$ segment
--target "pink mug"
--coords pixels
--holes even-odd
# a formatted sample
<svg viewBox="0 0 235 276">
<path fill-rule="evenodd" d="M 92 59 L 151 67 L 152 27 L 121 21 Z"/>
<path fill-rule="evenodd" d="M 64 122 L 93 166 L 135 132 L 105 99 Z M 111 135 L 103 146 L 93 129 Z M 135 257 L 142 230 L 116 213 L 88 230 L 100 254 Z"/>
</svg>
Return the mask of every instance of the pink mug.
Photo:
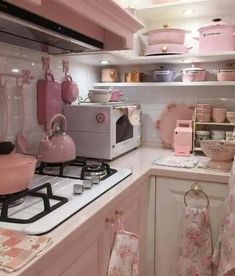
<svg viewBox="0 0 235 276">
<path fill-rule="evenodd" d="M 110 101 L 112 102 L 116 102 L 120 101 L 120 97 L 123 96 L 123 92 L 119 90 L 113 90 L 112 92 Z"/>
</svg>

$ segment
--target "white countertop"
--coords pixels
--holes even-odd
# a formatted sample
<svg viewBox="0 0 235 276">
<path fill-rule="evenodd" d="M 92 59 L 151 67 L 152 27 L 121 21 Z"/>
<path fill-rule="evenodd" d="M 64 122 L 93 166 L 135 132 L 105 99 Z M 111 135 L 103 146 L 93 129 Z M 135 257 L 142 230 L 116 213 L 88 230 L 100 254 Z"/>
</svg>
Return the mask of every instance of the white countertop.
<svg viewBox="0 0 235 276">
<path fill-rule="evenodd" d="M 63 223 L 47 235 L 51 237 L 53 241 L 53 244 L 39 256 L 35 258 L 29 264 L 19 271 L 10 274 L 11 275 L 26 275 L 25 270 L 37 262 L 38 259 L 49 258 L 49 252 L 52 250 L 56 250 L 55 247 L 60 245 L 61 242 L 70 235 L 72 235 L 75 230 L 83 224 L 116 197 L 127 189 L 134 183 L 142 178 L 145 178 L 152 175 L 188 179 L 193 180 L 214 182 L 228 184 L 229 172 L 218 171 L 202 168 L 195 168 L 191 169 L 162 166 L 153 165 L 153 161 L 160 155 L 165 154 L 169 154 L 169 150 L 147 147 L 141 147 L 118 158 L 110 163 L 110 167 L 125 168 L 130 168 L 133 173 L 128 177 L 82 210 Z M 0 271 L 0 276 L 10 275 L 2 271 Z"/>
</svg>

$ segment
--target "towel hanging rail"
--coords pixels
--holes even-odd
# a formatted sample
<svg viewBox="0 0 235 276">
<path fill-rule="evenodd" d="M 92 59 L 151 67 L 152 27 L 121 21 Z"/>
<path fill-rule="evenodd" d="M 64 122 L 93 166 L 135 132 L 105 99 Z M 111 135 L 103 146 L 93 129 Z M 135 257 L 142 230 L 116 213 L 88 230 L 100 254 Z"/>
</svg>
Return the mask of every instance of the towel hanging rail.
<svg viewBox="0 0 235 276">
<path fill-rule="evenodd" d="M 188 194 L 192 192 L 196 194 L 197 195 L 201 194 L 202 195 L 204 196 L 207 202 L 206 210 L 207 208 L 208 210 L 209 204 L 209 199 L 207 195 L 198 184 L 197 182 L 193 184 L 192 183 L 191 189 L 187 191 L 184 195 L 184 202 L 186 207 L 187 207 L 187 203 L 186 199 Z"/>
</svg>

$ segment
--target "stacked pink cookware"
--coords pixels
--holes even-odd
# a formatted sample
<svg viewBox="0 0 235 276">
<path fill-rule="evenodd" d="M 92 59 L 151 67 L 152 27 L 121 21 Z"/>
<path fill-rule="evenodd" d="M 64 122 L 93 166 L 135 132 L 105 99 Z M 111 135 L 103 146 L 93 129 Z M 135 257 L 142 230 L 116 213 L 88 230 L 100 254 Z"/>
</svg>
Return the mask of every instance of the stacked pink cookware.
<svg viewBox="0 0 235 276">
<path fill-rule="evenodd" d="M 170 54 L 180 54 L 187 53 L 189 48 L 188 47 L 184 45 L 185 41 L 185 35 L 188 31 L 181 29 L 176 28 L 172 28 L 167 25 L 163 25 L 163 29 L 158 29 L 147 32 L 145 35 L 148 35 L 148 45 L 146 48 L 145 55 L 149 55 Z"/>
</svg>

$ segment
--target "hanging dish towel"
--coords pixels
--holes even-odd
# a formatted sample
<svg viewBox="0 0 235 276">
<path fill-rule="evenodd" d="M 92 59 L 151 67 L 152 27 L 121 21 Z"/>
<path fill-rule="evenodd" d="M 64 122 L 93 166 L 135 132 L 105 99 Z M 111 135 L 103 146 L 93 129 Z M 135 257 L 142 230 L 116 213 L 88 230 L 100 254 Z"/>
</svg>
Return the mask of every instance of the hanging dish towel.
<svg viewBox="0 0 235 276">
<path fill-rule="evenodd" d="M 43 236 L 30 236 L 20 232 L 8 229 L 0 228 L 0 269 L 4 270 L 8 272 L 12 272 L 17 270 L 21 268 L 37 255 L 37 254 L 43 250 L 51 244 L 50 238 Z"/>
<path fill-rule="evenodd" d="M 213 258 L 213 262 L 217 267 L 217 276 L 235 276 L 235 161 L 234 163 L 232 171 L 230 176 L 229 183 L 229 192 L 228 196 L 225 201 L 225 208 L 224 217 L 218 240 L 214 249 Z"/>
<path fill-rule="evenodd" d="M 139 259 L 139 236 L 133 233 L 128 232 L 124 230 L 121 224 L 121 229 L 116 232 L 113 246 L 109 263 L 108 272 L 108 276 L 139 276 L 139 265 L 138 267 Z"/>
<path fill-rule="evenodd" d="M 198 208 L 186 207 L 184 216 L 184 220 L 183 231 L 181 235 L 180 245 L 178 259 L 178 276 L 212 276 L 212 241 L 211 230 L 209 221 L 208 210 L 207 208 L 200 209 Z"/>
</svg>

